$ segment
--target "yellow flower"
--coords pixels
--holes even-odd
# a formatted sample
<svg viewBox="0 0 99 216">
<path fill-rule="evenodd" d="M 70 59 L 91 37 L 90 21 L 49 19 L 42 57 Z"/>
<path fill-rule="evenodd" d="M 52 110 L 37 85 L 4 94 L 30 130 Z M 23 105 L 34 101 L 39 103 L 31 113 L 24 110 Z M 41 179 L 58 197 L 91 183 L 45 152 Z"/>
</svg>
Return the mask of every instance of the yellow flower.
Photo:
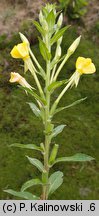
<svg viewBox="0 0 99 216">
<path fill-rule="evenodd" d="M 28 44 L 26 42 L 22 42 L 24 43 L 21 43 L 17 45 L 14 46 L 11 52 L 11 56 L 14 58 L 21 58 L 25 61 L 28 57 L 29 59 L 29 53 Z"/>
<path fill-rule="evenodd" d="M 20 84 L 22 86 L 27 88 L 32 89 L 32 88 L 25 79 L 25 78 L 20 75 L 20 74 L 15 72 L 11 72 L 11 77 L 9 81 L 12 83 L 16 82 Z"/>
<path fill-rule="evenodd" d="M 90 58 L 78 57 L 77 61 L 76 62 L 76 71 L 77 71 L 81 74 L 90 74 L 95 73 L 96 69 L 94 64 L 93 64 L 91 59 Z"/>
<path fill-rule="evenodd" d="M 76 70 L 72 76 L 71 76 L 69 80 L 71 87 L 75 85 L 77 88 L 78 82 L 79 84 L 80 76 L 83 74 L 91 74 L 95 73 L 96 69 L 94 64 L 93 64 L 91 59 L 90 58 L 78 57 L 77 61 L 76 62 Z"/>
</svg>

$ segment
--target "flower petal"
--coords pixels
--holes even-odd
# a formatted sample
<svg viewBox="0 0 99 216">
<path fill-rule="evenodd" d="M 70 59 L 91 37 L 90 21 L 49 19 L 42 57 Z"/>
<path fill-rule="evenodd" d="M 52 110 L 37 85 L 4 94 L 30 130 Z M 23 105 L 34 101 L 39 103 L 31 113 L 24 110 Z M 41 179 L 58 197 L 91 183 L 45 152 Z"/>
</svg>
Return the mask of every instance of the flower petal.
<svg viewBox="0 0 99 216">
<path fill-rule="evenodd" d="M 77 61 L 76 62 L 76 69 L 77 69 L 82 66 L 83 62 L 84 64 L 85 58 L 83 57 L 78 57 Z"/>
<path fill-rule="evenodd" d="M 11 56 L 14 58 L 21 58 L 22 57 L 19 52 L 16 45 L 15 47 L 14 45 L 14 47 L 11 52 Z"/>
<path fill-rule="evenodd" d="M 27 88 L 32 89 L 32 88 L 28 82 L 26 81 L 24 77 L 23 77 L 19 74 L 15 72 L 11 72 L 11 77 L 9 81 L 12 83 L 16 82 L 20 84 L 22 86 Z"/>
<path fill-rule="evenodd" d="M 11 56 L 14 58 L 22 58 L 24 60 L 29 57 L 29 53 L 28 44 L 26 42 L 22 42 L 24 43 L 21 43 L 15 46 L 14 47 L 11 52 Z"/>
<path fill-rule="evenodd" d="M 9 81 L 12 83 L 16 82 L 20 82 L 19 81 L 21 77 L 21 75 L 17 73 L 13 72 L 11 72 L 11 77 Z"/>
<path fill-rule="evenodd" d="M 96 69 L 94 64 L 92 62 L 91 58 L 78 57 L 77 61 L 76 62 L 76 70 L 81 74 L 90 74 L 95 73 Z"/>
<path fill-rule="evenodd" d="M 83 71 L 84 74 L 92 74 L 96 72 L 96 69 L 94 64 L 92 62 L 91 64 L 84 68 Z"/>
<path fill-rule="evenodd" d="M 26 58 L 30 56 L 29 55 L 28 46 L 26 42 L 24 42 L 19 44 L 18 43 L 17 48 L 22 58 Z"/>
</svg>

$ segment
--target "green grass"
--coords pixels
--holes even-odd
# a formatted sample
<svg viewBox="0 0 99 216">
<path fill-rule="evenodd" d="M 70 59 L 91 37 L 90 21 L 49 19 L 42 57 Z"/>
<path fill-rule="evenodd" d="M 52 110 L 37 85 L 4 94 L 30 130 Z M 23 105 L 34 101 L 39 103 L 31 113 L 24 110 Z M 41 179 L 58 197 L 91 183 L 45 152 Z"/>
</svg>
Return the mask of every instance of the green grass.
<svg viewBox="0 0 99 216">
<path fill-rule="evenodd" d="M 59 106 L 68 105 L 76 100 L 87 96 L 87 100 L 83 102 L 83 103 L 64 111 L 56 115 L 53 121 L 55 125 L 66 124 L 66 127 L 62 133 L 53 141 L 61 145 L 60 147 L 58 155 L 63 156 L 68 156 L 80 152 L 93 156 L 96 160 L 89 163 L 59 163 L 53 167 L 52 171 L 56 171 L 59 170 L 64 172 L 64 183 L 50 199 L 99 199 L 99 153 L 98 134 L 99 119 L 98 121 L 99 111 L 98 101 L 99 93 L 99 85 L 98 83 L 99 77 L 98 73 L 99 69 L 99 47 L 90 40 L 83 37 L 81 44 L 74 55 L 73 55 L 65 66 L 59 78 L 63 79 L 69 77 L 75 69 L 75 61 L 78 56 L 91 57 L 97 68 L 97 73 L 93 75 L 88 75 L 82 76 L 78 88 L 74 88 L 68 91 L 63 98 Z M 32 113 L 26 102 L 31 101 L 32 97 L 27 97 L 24 92 L 17 87 L 17 85 L 12 85 L 8 83 L 10 71 L 14 71 L 18 72 L 22 71 L 20 65 L 20 61 L 12 59 L 9 54 L 11 47 L 11 42 L 7 47 L 2 48 L 2 53 L 0 53 L 0 119 L 0 189 L 0 199 L 13 199 L 13 197 L 3 192 L 4 189 L 11 188 L 15 190 L 19 190 L 24 182 L 32 178 L 40 176 L 39 171 L 28 162 L 25 156 L 26 155 L 42 159 L 42 156 L 34 151 L 33 152 L 10 147 L 10 144 L 17 142 L 24 143 L 34 143 L 38 144 L 43 141 L 43 128 L 41 122 Z M 71 29 L 65 34 L 63 42 L 63 53 L 66 53 L 67 48 L 77 36 L 75 28 Z M 38 43 L 33 48 L 35 54 L 43 65 L 42 59 L 38 51 Z M 41 192 L 41 188 L 35 187 L 29 190 L 35 194 Z M 30 72 L 26 76 L 27 80 L 32 84 L 35 82 L 31 80 Z M 57 98 L 59 92 L 55 91 L 53 99 Z M 8 68 L 4 68 L 5 61 L 9 62 Z"/>
</svg>

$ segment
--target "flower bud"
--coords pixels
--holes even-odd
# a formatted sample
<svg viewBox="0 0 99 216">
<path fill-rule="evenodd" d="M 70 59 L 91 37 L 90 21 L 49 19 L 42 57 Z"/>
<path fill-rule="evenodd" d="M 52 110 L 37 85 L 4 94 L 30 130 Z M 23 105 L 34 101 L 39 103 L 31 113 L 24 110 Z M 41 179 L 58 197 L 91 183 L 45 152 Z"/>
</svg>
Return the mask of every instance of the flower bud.
<svg viewBox="0 0 99 216">
<path fill-rule="evenodd" d="M 61 13 L 58 19 L 57 23 L 57 27 L 60 28 L 62 26 L 63 18 L 63 14 Z"/>
<path fill-rule="evenodd" d="M 20 31 L 19 33 L 21 40 L 29 45 L 29 42 L 25 35 L 23 35 Z"/>
<path fill-rule="evenodd" d="M 44 21 L 44 17 L 42 13 L 42 11 L 40 11 L 39 16 L 39 20 L 41 24 L 42 25 Z"/>
<path fill-rule="evenodd" d="M 62 42 L 63 36 L 59 38 L 57 42 L 57 43 L 59 46 Z"/>
<path fill-rule="evenodd" d="M 75 51 L 79 44 L 81 39 L 81 36 L 79 36 L 71 45 L 68 50 L 67 53 L 72 55 Z"/>
<path fill-rule="evenodd" d="M 55 59 L 56 59 L 60 58 L 61 54 L 61 46 L 58 46 L 56 52 L 56 54 Z"/>
<path fill-rule="evenodd" d="M 46 21 L 47 20 L 43 20 L 42 26 L 45 31 L 47 32 L 48 30 L 48 25 Z"/>
<path fill-rule="evenodd" d="M 59 146 L 58 144 L 55 144 L 53 148 L 50 156 L 49 163 L 51 166 L 53 164 L 56 158 Z"/>
</svg>

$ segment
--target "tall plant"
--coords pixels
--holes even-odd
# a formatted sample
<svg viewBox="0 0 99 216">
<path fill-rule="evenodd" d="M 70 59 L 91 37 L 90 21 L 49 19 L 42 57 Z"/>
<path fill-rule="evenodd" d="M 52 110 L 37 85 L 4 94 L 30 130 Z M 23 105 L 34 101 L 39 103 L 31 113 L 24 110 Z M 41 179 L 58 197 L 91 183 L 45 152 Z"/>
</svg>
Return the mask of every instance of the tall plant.
<svg viewBox="0 0 99 216">
<path fill-rule="evenodd" d="M 90 161 L 94 159 L 93 157 L 80 153 L 78 153 L 72 156 L 58 157 L 57 159 L 57 154 L 59 146 L 57 143 L 53 144 L 53 140 L 57 135 L 63 131 L 65 125 L 58 125 L 56 128 L 53 122 L 53 118 L 55 114 L 60 112 L 85 100 L 85 98 L 76 101 L 68 106 L 58 107 L 59 102 L 66 92 L 71 88 L 78 85 L 79 80 L 82 74 L 92 74 L 96 71 L 95 67 L 90 58 L 78 57 L 76 63 L 76 67 L 75 71 L 72 75 L 68 80 L 58 80 L 58 77 L 63 67 L 71 55 L 74 53 L 80 42 L 81 36 L 76 39 L 71 45 L 68 49 L 66 54 L 62 58 L 61 53 L 61 45 L 64 32 L 68 29 L 69 26 L 63 27 L 62 26 L 63 17 L 62 13 L 57 13 L 56 10 L 55 5 L 51 4 L 47 4 L 40 12 L 39 17 L 39 22 L 35 21 L 34 20 L 34 24 L 38 30 L 41 35 L 39 38 L 39 44 L 40 52 L 46 64 L 46 70 L 42 68 L 37 59 L 34 55 L 31 49 L 30 44 L 27 38 L 20 32 L 20 36 L 23 42 L 13 47 L 10 55 L 14 58 L 21 58 L 24 62 L 24 72 L 30 71 L 36 83 L 37 89 L 30 85 L 23 76 L 15 72 L 11 72 L 11 76 L 10 81 L 12 83 L 17 82 L 20 86 L 26 93 L 31 95 L 35 99 L 36 105 L 33 101 L 28 103 L 34 114 L 43 122 L 44 132 L 45 139 L 39 146 L 34 144 L 22 144 L 18 143 L 12 144 L 12 146 L 39 151 L 43 155 L 43 160 L 41 161 L 36 158 L 32 158 L 27 156 L 28 161 L 34 166 L 41 172 L 41 178 L 31 179 L 23 184 L 21 189 L 19 192 L 9 189 L 4 191 L 16 196 L 26 199 L 30 200 L 37 199 L 48 199 L 53 192 L 63 183 L 63 174 L 61 171 L 57 171 L 50 175 L 50 170 L 56 163 L 65 162 L 81 162 Z M 41 185 L 42 189 L 42 193 L 38 196 L 31 193 L 27 191 L 29 187 L 33 187 L 36 185 Z M 51 103 L 51 99 L 53 92 L 61 86 L 63 89 L 60 93 L 55 101 Z M 56 45 L 56 50 L 53 57 L 52 52 L 52 45 Z M 39 80 L 39 75 L 44 81 L 45 84 L 43 88 L 42 84 Z"/>
</svg>

